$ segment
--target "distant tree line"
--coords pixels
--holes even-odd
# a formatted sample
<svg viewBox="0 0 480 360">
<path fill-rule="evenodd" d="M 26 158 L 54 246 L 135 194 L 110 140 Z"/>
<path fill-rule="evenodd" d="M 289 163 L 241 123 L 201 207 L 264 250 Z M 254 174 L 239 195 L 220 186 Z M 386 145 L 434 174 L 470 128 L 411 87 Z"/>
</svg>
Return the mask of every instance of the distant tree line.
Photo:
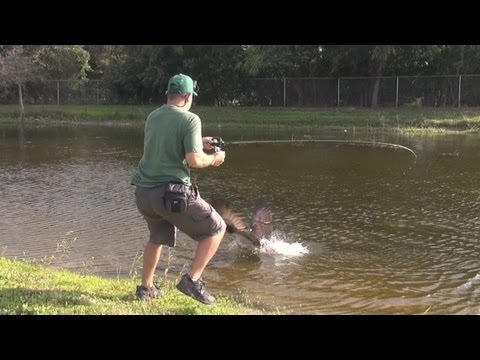
<svg viewBox="0 0 480 360">
<path fill-rule="evenodd" d="M 63 45 L 0 45 L 0 95 L 15 92 L 22 107 L 22 89 L 30 82 L 49 79 L 86 81 L 91 80 L 102 80 L 102 84 L 121 104 L 149 104 L 162 102 L 169 77 L 180 72 L 188 74 L 198 81 L 200 88 L 197 104 L 219 106 L 226 105 L 233 100 L 249 103 L 251 78 L 275 78 L 368 76 L 439 75 L 480 74 L 480 46 L 474 45 Z M 378 102 L 380 87 L 378 78 L 369 89 L 369 106 L 375 107 Z M 295 90 L 301 100 L 302 87 L 298 86 Z M 41 95 L 41 88 L 36 92 Z M 444 92 L 448 90 L 445 83 Z"/>
</svg>

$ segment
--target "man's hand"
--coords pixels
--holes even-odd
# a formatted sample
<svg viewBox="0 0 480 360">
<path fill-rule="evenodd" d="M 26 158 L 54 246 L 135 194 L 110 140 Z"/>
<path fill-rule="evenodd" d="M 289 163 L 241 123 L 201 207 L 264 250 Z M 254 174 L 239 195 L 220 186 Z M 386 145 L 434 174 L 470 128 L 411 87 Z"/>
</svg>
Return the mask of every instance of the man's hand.
<svg viewBox="0 0 480 360">
<path fill-rule="evenodd" d="M 214 146 L 212 144 L 212 137 L 203 137 L 202 140 L 203 144 L 203 148 L 206 150 L 214 150 Z"/>
<path fill-rule="evenodd" d="M 214 158 L 213 162 L 212 160 L 211 166 L 219 167 L 225 160 L 225 155 L 227 154 L 223 151 L 219 150 L 213 154 Z"/>
</svg>

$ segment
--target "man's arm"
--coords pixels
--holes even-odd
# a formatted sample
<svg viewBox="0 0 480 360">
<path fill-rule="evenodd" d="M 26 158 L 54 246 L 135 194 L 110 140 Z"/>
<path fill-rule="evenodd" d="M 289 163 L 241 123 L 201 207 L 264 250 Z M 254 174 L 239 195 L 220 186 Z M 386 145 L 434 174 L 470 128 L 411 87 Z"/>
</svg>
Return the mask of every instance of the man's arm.
<svg viewBox="0 0 480 360">
<path fill-rule="evenodd" d="M 192 152 L 187 153 L 186 156 L 187 163 L 194 168 L 204 168 L 210 166 L 220 166 L 224 162 L 225 156 L 225 151 L 220 151 L 215 153 L 211 154 Z"/>
</svg>

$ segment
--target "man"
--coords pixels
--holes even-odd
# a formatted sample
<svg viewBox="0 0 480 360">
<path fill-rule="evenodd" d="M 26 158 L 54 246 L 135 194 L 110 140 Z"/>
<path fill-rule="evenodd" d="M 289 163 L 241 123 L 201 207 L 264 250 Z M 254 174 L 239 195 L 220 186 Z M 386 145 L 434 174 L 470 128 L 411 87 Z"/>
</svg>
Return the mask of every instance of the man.
<svg viewBox="0 0 480 360">
<path fill-rule="evenodd" d="M 220 166 L 225 160 L 225 151 L 219 151 L 212 154 L 205 153 L 203 149 L 209 150 L 213 149 L 211 136 L 202 138 L 200 117 L 189 111 L 192 105 L 193 95 L 197 96 L 196 83 L 188 75 L 178 74 L 169 79 L 167 93 L 167 103 L 150 113 L 146 121 L 144 133 L 144 152 L 132 181 L 132 185 L 136 185 L 135 192 L 137 206 L 147 223 L 150 233 L 150 238 L 144 250 L 142 282 L 137 288 L 136 297 L 142 300 L 157 298 L 163 295 L 161 291 L 153 282 L 154 275 L 161 253 L 162 245 L 175 246 L 177 228 L 198 242 L 195 255 L 190 268 L 177 285 L 178 290 L 205 304 L 213 304 L 216 299 L 207 292 L 201 277 L 203 271 L 215 253 L 225 233 L 226 224 L 219 214 L 201 197 L 197 187 L 191 183 L 190 168 L 204 168 L 210 166 Z"/>
</svg>

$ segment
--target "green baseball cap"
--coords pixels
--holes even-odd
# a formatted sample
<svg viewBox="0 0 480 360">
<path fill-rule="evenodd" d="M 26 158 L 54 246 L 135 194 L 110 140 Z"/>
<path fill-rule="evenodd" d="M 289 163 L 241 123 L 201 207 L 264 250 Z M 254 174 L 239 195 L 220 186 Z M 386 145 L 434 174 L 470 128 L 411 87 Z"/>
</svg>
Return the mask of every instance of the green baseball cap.
<svg viewBox="0 0 480 360">
<path fill-rule="evenodd" d="M 198 96 L 197 92 L 198 90 L 197 82 L 187 75 L 179 73 L 171 77 L 168 83 L 168 87 L 166 93 L 167 94 L 183 94 L 192 93 L 196 96 Z"/>
</svg>

